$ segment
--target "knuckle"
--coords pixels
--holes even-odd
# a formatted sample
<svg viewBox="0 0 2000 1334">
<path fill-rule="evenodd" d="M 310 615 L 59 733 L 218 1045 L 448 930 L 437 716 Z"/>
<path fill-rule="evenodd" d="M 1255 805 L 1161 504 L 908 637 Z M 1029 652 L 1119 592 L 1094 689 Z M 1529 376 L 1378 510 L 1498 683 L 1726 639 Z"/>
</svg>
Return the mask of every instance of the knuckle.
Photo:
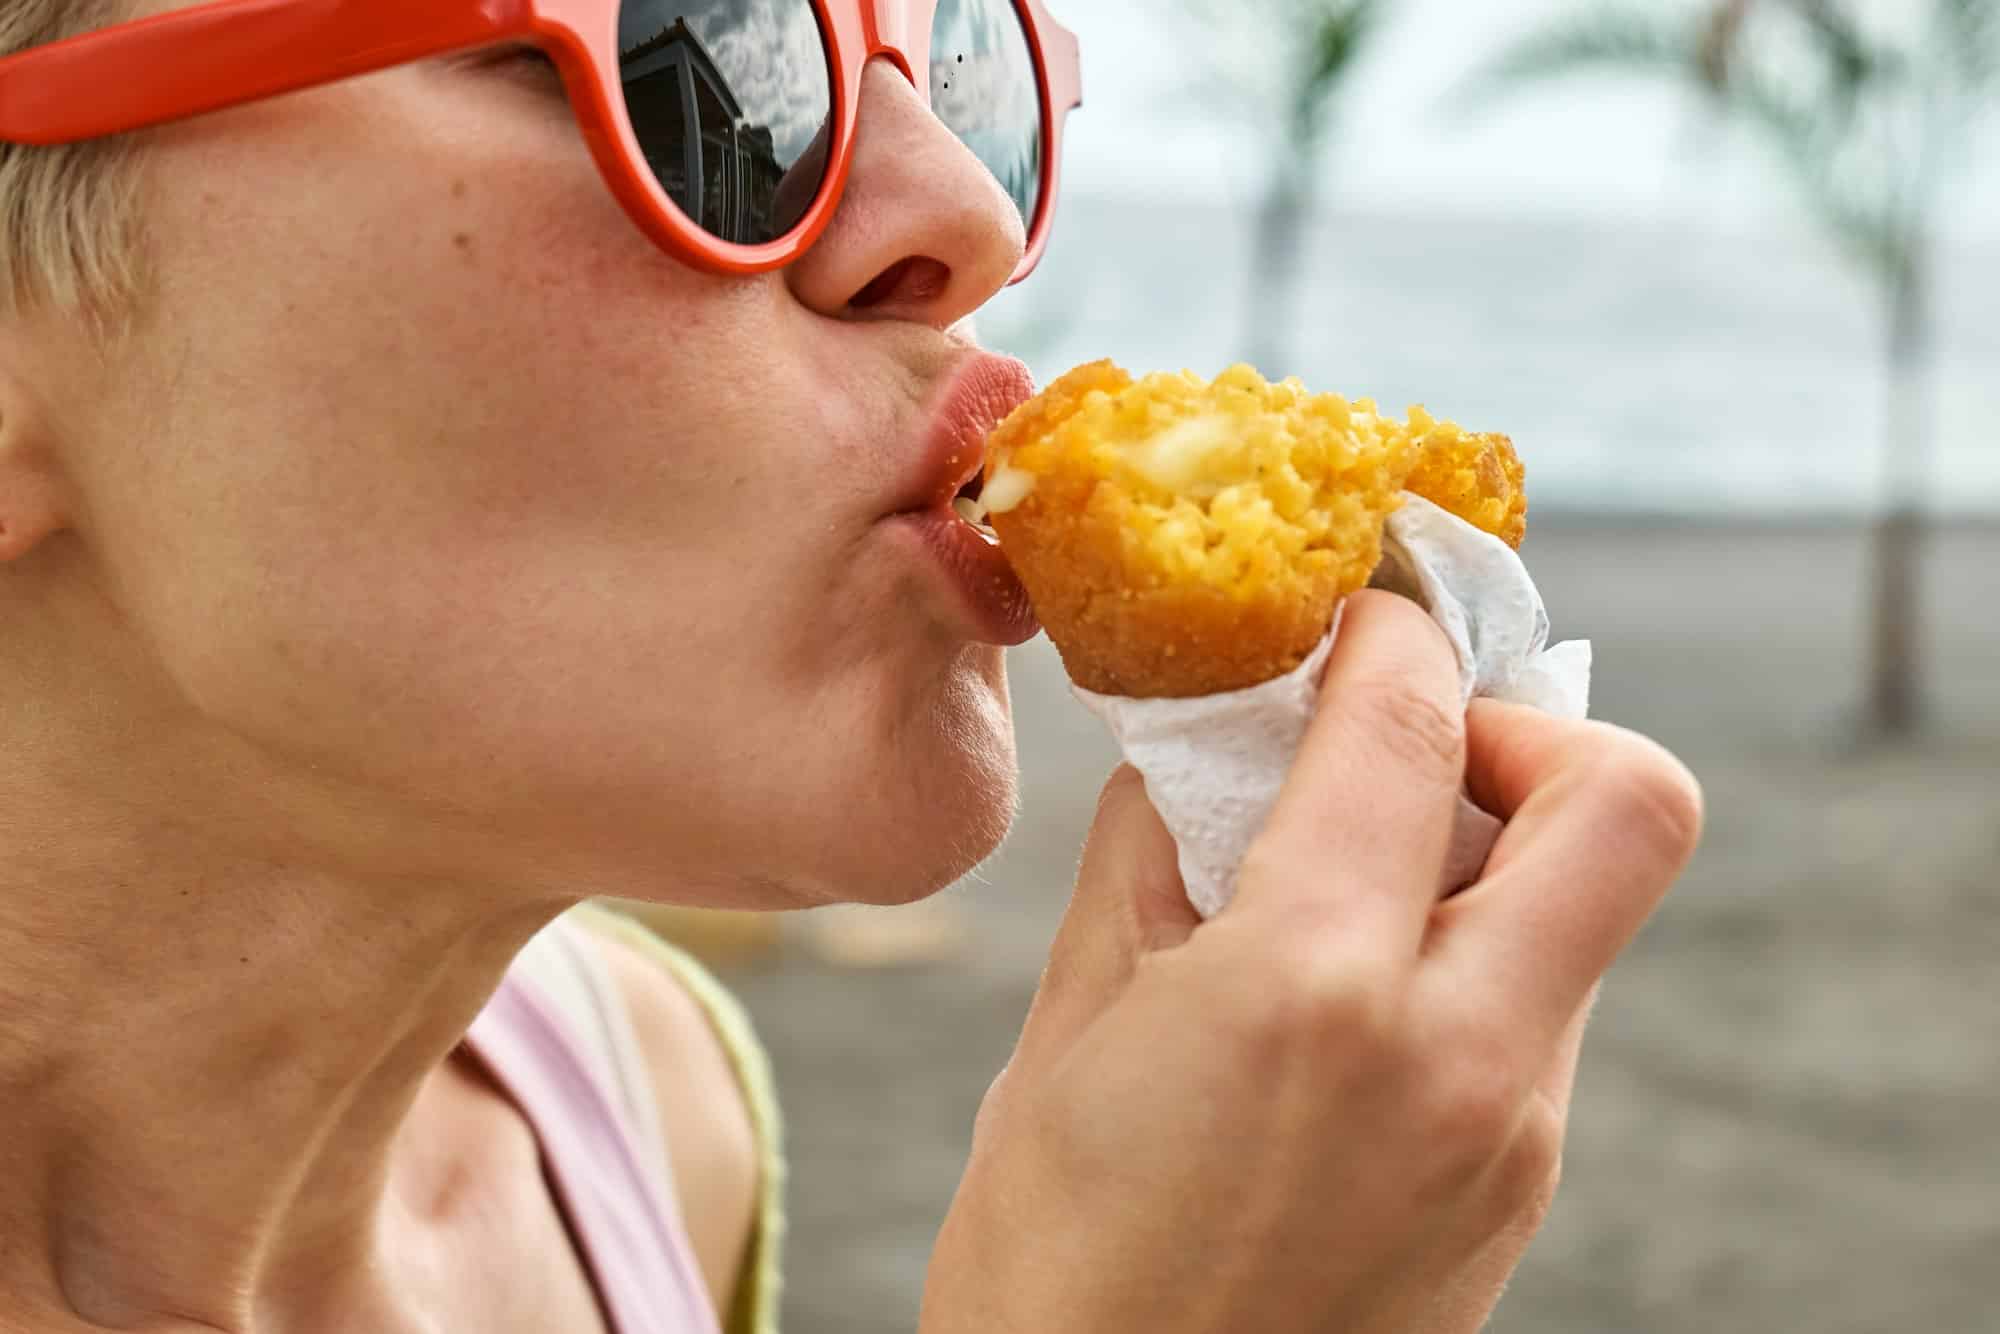
<svg viewBox="0 0 2000 1334">
<path fill-rule="evenodd" d="M 1522 1124 L 1524 1088 L 1511 1060 L 1494 1043 L 1484 1049 L 1462 1048 L 1449 1056 L 1433 1080 L 1429 1124 L 1434 1141 L 1440 1148 L 1442 1166 L 1459 1186 L 1490 1172 L 1515 1143 Z"/>
<path fill-rule="evenodd" d="M 1267 826 L 1248 846 L 1238 866 L 1237 879 L 1238 886 L 1283 886 L 1297 881 L 1301 874 L 1299 867 L 1288 850 L 1280 831 Z"/>
<path fill-rule="evenodd" d="M 1507 1218 L 1526 1218 L 1537 1225 L 1552 1207 L 1560 1183 L 1565 1135 L 1563 1120 L 1546 1098 L 1534 1098 L 1501 1160 L 1497 1184 L 1498 1206 Z"/>
<path fill-rule="evenodd" d="M 1371 732 L 1397 762 L 1428 774 L 1448 775 L 1455 783 L 1464 772 L 1466 743 L 1464 715 L 1455 703 L 1438 699 L 1407 676 L 1380 676 L 1356 682 L 1346 691 L 1344 701 L 1364 728 Z"/>
<path fill-rule="evenodd" d="M 1491 1162 L 1505 1145 L 1517 1110 L 1504 1081 L 1486 1072 L 1456 1075 L 1449 1091 L 1440 1099 L 1435 1112 L 1435 1129 L 1441 1141 L 1472 1165 L 1483 1166 Z"/>
<path fill-rule="evenodd" d="M 1678 869 L 1691 856 L 1700 839 L 1705 816 L 1701 786 L 1687 768 L 1657 744 L 1630 734 L 1602 762 L 1594 782 L 1613 820 L 1626 829 L 1663 863 Z"/>
<path fill-rule="evenodd" d="M 1295 935 L 1273 973 L 1273 985 L 1259 989 L 1260 1001 L 1253 1023 L 1268 1043 L 1319 1066 L 1332 1053 L 1369 1054 L 1387 1047 L 1393 1025 L 1391 981 L 1347 950 L 1324 949 L 1325 932 L 1303 930 Z"/>
<path fill-rule="evenodd" d="M 1099 814 L 1122 807 L 1132 801 L 1145 799 L 1144 781 L 1139 771 L 1129 763 L 1121 763 L 1110 775 L 1100 792 L 1097 809 Z"/>
<path fill-rule="evenodd" d="M 972 1137 L 975 1144 L 981 1144 L 993 1137 L 995 1125 L 1003 1121 L 1005 1116 L 1004 1109 L 1019 1081 L 1009 1081 L 1009 1075 L 1015 1065 L 1010 1061 L 993 1079 L 975 1114 Z"/>
</svg>

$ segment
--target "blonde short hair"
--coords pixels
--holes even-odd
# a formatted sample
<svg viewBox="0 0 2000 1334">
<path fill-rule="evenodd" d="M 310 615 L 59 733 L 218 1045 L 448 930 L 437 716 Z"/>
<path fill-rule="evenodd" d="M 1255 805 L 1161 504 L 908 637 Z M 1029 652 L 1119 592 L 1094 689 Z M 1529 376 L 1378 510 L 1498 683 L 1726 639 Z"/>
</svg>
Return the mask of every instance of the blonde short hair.
<svg viewBox="0 0 2000 1334">
<path fill-rule="evenodd" d="M 75 314 L 101 342 L 126 330 L 143 296 L 145 275 L 139 241 L 137 136 L 54 146 L 0 145 L 0 316 L 47 311 Z M 110 25 L 124 15 L 129 0 L 0 0 L 0 56 Z"/>
</svg>

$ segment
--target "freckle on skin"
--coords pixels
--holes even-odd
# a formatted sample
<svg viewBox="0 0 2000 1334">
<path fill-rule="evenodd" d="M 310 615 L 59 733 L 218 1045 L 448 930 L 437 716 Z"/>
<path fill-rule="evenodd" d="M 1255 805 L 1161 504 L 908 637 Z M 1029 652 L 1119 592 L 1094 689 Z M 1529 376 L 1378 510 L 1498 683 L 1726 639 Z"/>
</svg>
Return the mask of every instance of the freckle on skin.
<svg viewBox="0 0 2000 1334">
<path fill-rule="evenodd" d="M 452 198 L 464 198 L 468 192 L 467 182 L 463 179 L 455 179 L 451 188 Z"/>
<path fill-rule="evenodd" d="M 469 251 L 472 243 L 472 237 L 470 233 L 464 232 L 456 232 L 453 237 L 453 243 L 460 251 Z"/>
</svg>

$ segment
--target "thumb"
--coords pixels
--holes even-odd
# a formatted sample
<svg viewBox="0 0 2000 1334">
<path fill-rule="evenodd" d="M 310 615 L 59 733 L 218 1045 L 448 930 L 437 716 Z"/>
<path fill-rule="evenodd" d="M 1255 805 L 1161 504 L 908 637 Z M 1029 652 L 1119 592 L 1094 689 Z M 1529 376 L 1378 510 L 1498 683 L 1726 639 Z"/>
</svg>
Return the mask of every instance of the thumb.
<svg viewBox="0 0 2000 1334">
<path fill-rule="evenodd" d="M 1201 922 L 1185 895 L 1175 843 L 1150 802 L 1138 770 L 1123 764 L 1112 774 L 1100 796 L 1070 903 L 1057 933 L 1021 1043 L 1066 1045 L 1122 993 L 1139 960 L 1147 953 L 1184 943 Z"/>
</svg>

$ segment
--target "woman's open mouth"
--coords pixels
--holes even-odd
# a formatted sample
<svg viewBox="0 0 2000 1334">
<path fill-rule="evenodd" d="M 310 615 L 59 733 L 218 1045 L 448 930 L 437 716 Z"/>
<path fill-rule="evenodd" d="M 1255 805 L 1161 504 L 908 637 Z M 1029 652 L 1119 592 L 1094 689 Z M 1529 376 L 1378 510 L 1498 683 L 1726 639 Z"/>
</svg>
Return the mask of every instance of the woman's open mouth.
<svg viewBox="0 0 2000 1334">
<path fill-rule="evenodd" d="M 983 470 L 962 486 L 952 501 L 952 507 L 961 519 L 976 529 L 985 537 L 997 543 L 997 534 L 988 521 L 988 513 L 980 501 L 984 486 Z"/>
<path fill-rule="evenodd" d="M 978 503 L 979 488 L 975 481 L 963 489 L 946 504 L 898 516 L 917 531 L 971 619 L 972 637 L 984 642 L 1011 647 L 1026 642 L 1041 630 L 1025 590 L 1001 550 L 998 539 Z"/>
<path fill-rule="evenodd" d="M 980 476 L 975 476 L 947 501 L 896 516 L 915 530 L 954 592 L 956 602 L 968 613 L 971 638 L 1006 647 L 1024 643 L 1041 631 L 1026 591 L 1004 555 L 981 500 L 983 488 Z"/>
<path fill-rule="evenodd" d="M 985 520 L 983 473 L 985 439 L 997 423 L 1033 393 L 1032 376 L 1017 360 L 978 353 L 965 361 L 941 389 L 929 419 L 903 505 L 892 519 L 916 532 L 956 595 L 954 600 L 967 613 L 969 636 L 984 642 L 1012 646 L 1032 638 L 1041 629 L 1023 587 L 1003 554 L 995 531 Z"/>
</svg>

